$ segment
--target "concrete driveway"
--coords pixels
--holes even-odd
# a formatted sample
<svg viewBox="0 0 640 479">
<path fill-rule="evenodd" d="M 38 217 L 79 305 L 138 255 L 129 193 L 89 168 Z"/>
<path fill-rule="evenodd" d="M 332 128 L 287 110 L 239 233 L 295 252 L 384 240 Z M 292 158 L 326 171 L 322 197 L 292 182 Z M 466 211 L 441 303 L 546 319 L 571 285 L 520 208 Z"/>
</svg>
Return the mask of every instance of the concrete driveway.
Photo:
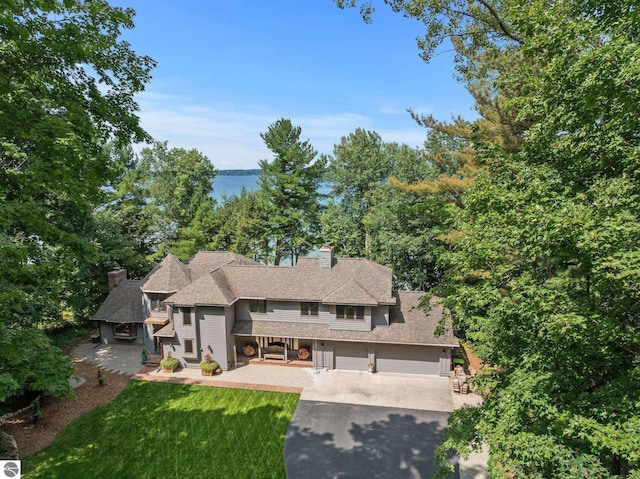
<svg viewBox="0 0 640 479">
<path fill-rule="evenodd" d="M 391 407 L 433 411 L 452 412 L 454 407 L 448 378 L 432 376 L 408 374 L 380 373 L 372 374 L 362 371 L 331 370 L 322 372 L 320 380 L 316 381 L 309 387 L 305 387 L 300 399 L 306 401 L 320 401 L 330 403 L 336 403 Z"/>
</svg>

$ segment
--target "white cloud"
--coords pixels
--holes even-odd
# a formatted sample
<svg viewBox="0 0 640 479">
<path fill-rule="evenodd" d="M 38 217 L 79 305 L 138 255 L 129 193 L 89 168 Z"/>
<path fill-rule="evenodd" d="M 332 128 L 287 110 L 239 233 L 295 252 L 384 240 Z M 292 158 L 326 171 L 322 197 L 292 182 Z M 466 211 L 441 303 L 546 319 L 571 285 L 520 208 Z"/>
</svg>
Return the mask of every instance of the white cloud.
<svg viewBox="0 0 640 479">
<path fill-rule="evenodd" d="M 259 105 L 233 105 L 228 103 L 206 104 L 197 104 L 194 100 L 183 96 L 154 91 L 146 92 L 139 97 L 141 124 L 157 140 L 168 141 L 170 147 L 195 148 L 205 154 L 218 169 L 256 168 L 260 159 L 271 159 L 271 154 L 260 137 L 260 133 L 281 116 L 267 107 Z M 378 124 L 375 118 L 355 113 L 338 112 L 315 115 L 290 115 L 292 122 L 302 128 L 302 139 L 309 139 L 314 148 L 321 153 L 332 153 L 334 144 L 358 127 L 377 131 L 385 141 L 403 143 L 413 146 L 420 145 L 424 140 L 425 130 L 408 121 L 409 127 L 403 128 L 393 124 Z"/>
</svg>

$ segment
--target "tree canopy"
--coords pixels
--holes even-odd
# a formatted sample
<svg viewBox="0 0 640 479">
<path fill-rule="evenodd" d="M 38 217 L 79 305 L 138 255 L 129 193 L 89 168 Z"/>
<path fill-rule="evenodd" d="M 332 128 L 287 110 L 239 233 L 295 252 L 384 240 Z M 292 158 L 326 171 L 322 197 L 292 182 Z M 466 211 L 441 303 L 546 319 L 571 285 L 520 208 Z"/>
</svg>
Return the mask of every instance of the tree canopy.
<svg viewBox="0 0 640 479">
<path fill-rule="evenodd" d="M 44 389 L 48 387 L 59 393 L 69 392 L 68 378 L 72 367 L 44 336 L 43 327 L 60 319 L 63 300 L 73 299 L 75 294 L 68 281 L 78 267 L 95 261 L 98 254 L 94 244 L 84 234 L 89 228 L 92 208 L 101 201 L 102 187 L 117 171 L 102 147 L 108 141 L 127 143 L 148 138 L 138 123 L 134 95 L 144 89 L 154 63 L 150 58 L 137 55 L 119 36 L 122 30 L 132 28 L 133 10 L 111 7 L 107 2 L 70 0 L 61 1 L 7 0 L 0 4 L 0 274 L 0 355 L 5 359 L 0 367 L 0 400 L 22 388 Z"/>
<path fill-rule="evenodd" d="M 427 59 L 443 41 L 449 38 L 456 49 L 459 75 L 468 85 L 483 88 L 485 98 L 493 97 L 506 115 L 474 126 L 473 144 L 475 160 L 486 168 L 463 194 L 450 241 L 452 250 L 441 258 L 446 276 L 437 289 L 456 324 L 474 345 L 486 368 L 475 382 L 485 397 L 482 406 L 453 412 L 442 453 L 452 446 L 462 453 L 485 442 L 491 447 L 490 474 L 497 477 L 640 477 L 638 446 L 640 393 L 639 294 L 639 192 L 640 127 L 636 107 L 640 98 L 640 26 L 636 1 L 588 1 L 559 2 L 512 0 L 502 1 L 396 0 L 387 2 L 397 11 L 425 22 L 427 36 L 418 43 Z M 370 3 L 364 3 L 364 14 L 370 14 Z M 489 120 L 489 111 L 478 110 Z M 489 128 L 501 124 L 510 128 Z"/>
</svg>

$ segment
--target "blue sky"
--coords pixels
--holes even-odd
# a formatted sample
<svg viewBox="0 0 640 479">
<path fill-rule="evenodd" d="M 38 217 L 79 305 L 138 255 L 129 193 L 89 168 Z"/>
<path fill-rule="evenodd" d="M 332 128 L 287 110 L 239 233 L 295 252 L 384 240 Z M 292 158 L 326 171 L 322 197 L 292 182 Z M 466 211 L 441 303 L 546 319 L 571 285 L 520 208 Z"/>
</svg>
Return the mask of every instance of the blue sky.
<svg viewBox="0 0 640 479">
<path fill-rule="evenodd" d="M 470 94 L 453 79 L 453 54 L 445 46 L 429 65 L 419 58 L 415 40 L 424 30 L 421 24 L 394 13 L 380 1 L 372 24 L 367 25 L 361 19 L 357 9 L 339 10 L 331 0 L 235 0 L 227 1 L 195 0 L 113 0 L 113 4 L 132 7 L 137 13 L 135 20 L 136 28 L 123 34 L 137 53 L 149 55 L 159 62 L 145 93 L 138 97 L 142 125 L 156 140 L 167 140 L 171 147 L 195 148 L 207 155 L 217 169 L 256 168 L 259 160 L 272 158 L 259 136 L 278 118 L 286 117 L 302 128 L 302 134 L 320 153 L 331 153 L 335 143 L 358 127 L 377 131 L 384 141 L 420 146 L 426 134 L 408 115 L 407 108 L 445 120 L 454 115 L 475 119 Z"/>
</svg>

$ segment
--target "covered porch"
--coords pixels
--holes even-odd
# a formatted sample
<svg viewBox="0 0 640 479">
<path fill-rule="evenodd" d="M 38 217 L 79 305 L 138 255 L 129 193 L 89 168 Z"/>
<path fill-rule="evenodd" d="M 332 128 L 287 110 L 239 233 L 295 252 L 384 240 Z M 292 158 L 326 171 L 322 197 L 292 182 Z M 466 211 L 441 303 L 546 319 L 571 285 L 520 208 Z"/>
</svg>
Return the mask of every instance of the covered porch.
<svg viewBox="0 0 640 479">
<path fill-rule="evenodd" d="M 235 335 L 235 345 L 238 363 L 292 365 L 290 366 L 310 367 L 312 364 L 312 342 L 308 340 L 301 340 L 296 338 L 292 338 L 268 336 L 249 336 Z"/>
</svg>

